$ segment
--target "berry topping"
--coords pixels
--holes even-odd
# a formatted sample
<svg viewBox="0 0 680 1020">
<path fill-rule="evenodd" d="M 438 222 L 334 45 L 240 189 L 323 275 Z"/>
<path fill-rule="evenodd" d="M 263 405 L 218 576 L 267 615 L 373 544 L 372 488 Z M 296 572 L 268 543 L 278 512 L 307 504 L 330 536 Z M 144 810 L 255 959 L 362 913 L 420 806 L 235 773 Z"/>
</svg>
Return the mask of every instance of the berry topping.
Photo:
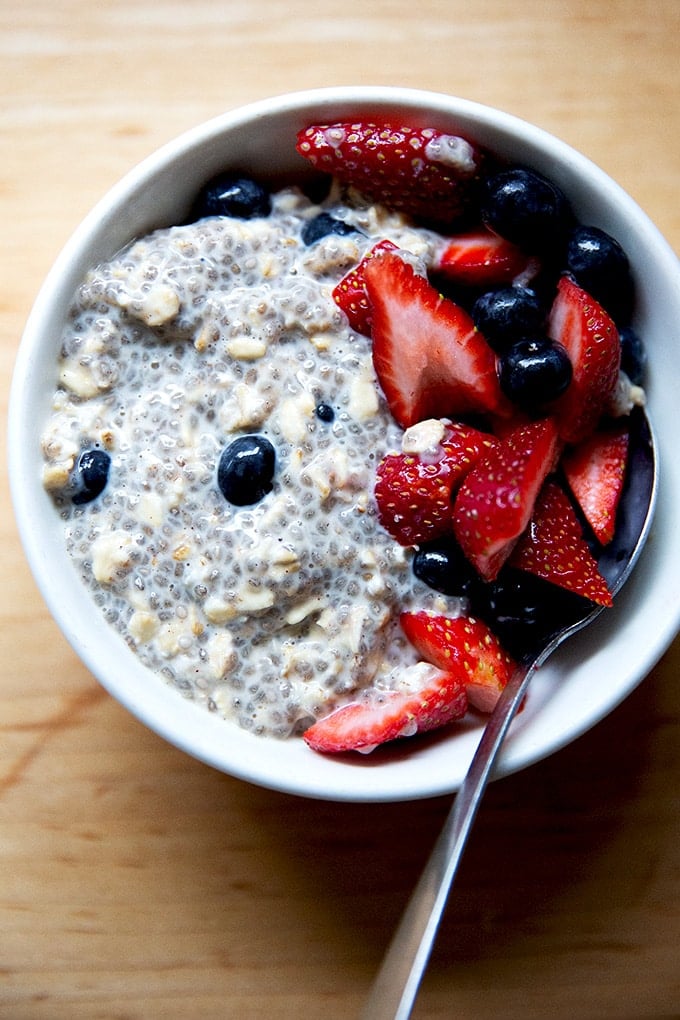
<svg viewBox="0 0 680 1020">
<path fill-rule="evenodd" d="M 576 443 L 593 431 L 606 409 L 618 382 L 621 352 L 618 332 L 610 316 L 591 296 L 566 275 L 559 280 L 557 293 L 549 317 L 548 334 L 566 349 L 573 368 L 572 380 L 568 388 L 557 400 L 552 411 L 557 421 L 560 435 L 566 442 Z"/>
<path fill-rule="evenodd" d="M 409 453 L 387 454 L 377 469 L 375 492 L 379 521 L 397 542 L 405 546 L 414 545 L 433 539 L 450 532 L 452 511 L 451 498 L 454 475 L 450 464 L 443 454 L 438 460 L 432 459 L 424 460 Z"/>
<path fill-rule="evenodd" d="M 472 597 L 481 585 L 479 576 L 463 554 L 462 550 L 453 537 L 445 537 L 423 545 L 415 552 L 412 562 L 413 574 L 426 585 L 434 590 L 453 597 Z"/>
<path fill-rule="evenodd" d="M 483 712 L 492 712 L 515 667 L 514 662 L 501 646 L 497 638 L 484 622 L 468 616 L 450 618 L 421 611 L 412 613 L 406 612 L 401 615 L 401 625 L 406 635 L 423 659 L 444 670 L 460 677 L 465 686 L 470 705 Z"/>
<path fill-rule="evenodd" d="M 523 409 L 530 411 L 539 411 L 563 393 L 569 385 L 572 377 L 572 366 L 565 349 L 559 344 L 547 337 L 519 340 L 501 356 L 499 363 L 499 379 L 501 388 L 507 397 Z"/>
<path fill-rule="evenodd" d="M 373 359 L 377 375 L 393 416 L 404 428 L 426 418 L 461 417 L 471 414 L 509 414 L 509 408 L 499 386 L 493 352 L 464 309 L 441 295 L 425 278 L 420 276 L 396 254 L 386 253 L 379 258 L 370 260 L 364 270 L 368 296 L 373 312 Z"/>
<path fill-rule="evenodd" d="M 335 413 L 331 405 L 321 401 L 315 408 L 315 416 L 321 421 L 325 423 L 332 423 L 335 417 Z"/>
<path fill-rule="evenodd" d="M 476 327 L 483 333 L 489 344 L 496 352 L 501 353 L 518 340 L 543 333 L 545 327 L 546 309 L 534 291 L 523 286 L 510 286 L 488 291 L 478 297 L 472 307 L 471 314 Z"/>
<path fill-rule="evenodd" d="M 559 188 L 538 172 L 520 167 L 514 167 L 499 172 L 487 180 L 482 205 L 482 218 L 489 228 L 529 253 L 539 253 L 558 247 L 567 230 L 571 220 L 571 213 L 567 200 Z"/>
<path fill-rule="evenodd" d="M 319 170 L 334 175 L 343 183 L 353 185 L 366 196 L 393 209 L 440 224 L 451 224 L 466 213 L 476 198 L 478 177 L 483 158 L 479 150 L 463 138 L 442 133 L 433 129 L 373 123 L 335 123 L 310 126 L 299 133 L 297 139 L 297 151 Z"/>
<path fill-rule="evenodd" d="M 570 235 L 566 255 L 566 269 L 578 284 L 606 309 L 615 320 L 627 319 L 630 310 L 633 286 L 627 255 L 619 242 L 599 228 L 590 226 L 577 226 Z"/>
<path fill-rule="evenodd" d="M 554 469 L 558 451 L 558 439 L 554 423 L 551 418 L 517 427 L 479 459 L 464 478 L 454 502 L 453 522 L 454 532 L 463 552 L 485 580 L 494 580 L 530 520 L 538 493 L 547 475 Z"/>
<path fill-rule="evenodd" d="M 568 484 L 593 532 L 600 543 L 604 545 L 610 542 L 614 536 L 617 510 L 624 484 L 629 441 L 628 424 L 617 424 L 608 429 L 600 429 L 563 455 L 562 465 Z"/>
<path fill-rule="evenodd" d="M 495 444 L 496 440 L 473 428 L 460 425 L 446 425 L 440 442 L 435 449 L 417 453 L 388 454 L 381 462 L 377 470 L 375 493 L 380 523 L 402 545 L 416 545 L 452 533 L 452 494 L 478 457 Z"/>
<path fill-rule="evenodd" d="M 622 327 L 619 332 L 621 348 L 621 369 L 634 385 L 642 385 L 644 381 L 647 359 L 646 349 L 642 340 L 632 327 Z"/>
<path fill-rule="evenodd" d="M 302 229 L 301 238 L 305 245 L 310 246 L 325 237 L 330 235 L 345 236 L 358 233 L 357 228 L 324 212 L 307 221 Z"/>
<path fill-rule="evenodd" d="M 260 435 L 245 435 L 237 438 L 224 449 L 219 460 L 217 477 L 218 485 L 225 499 L 234 506 L 252 505 L 258 502 L 272 490 L 275 465 L 275 451 L 269 440 Z"/>
<path fill-rule="evenodd" d="M 191 218 L 195 220 L 210 216 L 226 216 L 244 219 L 268 216 L 271 210 L 271 201 L 269 193 L 258 183 L 250 178 L 237 176 L 230 174 L 219 174 L 208 182 L 199 193 Z"/>
<path fill-rule="evenodd" d="M 388 251 L 398 251 L 397 246 L 388 240 L 383 240 L 375 245 L 364 257 L 355 268 L 345 275 L 333 290 L 332 295 L 337 305 L 344 311 L 348 318 L 352 329 L 366 336 L 371 336 L 372 313 L 366 288 L 365 269 L 368 261 Z"/>
<path fill-rule="evenodd" d="M 471 600 L 471 610 L 488 624 L 510 654 L 520 658 L 545 644 L 561 628 L 582 618 L 586 605 L 582 597 L 555 585 L 544 579 L 506 565 L 494 582 L 478 585 Z"/>
<path fill-rule="evenodd" d="M 445 248 L 436 262 L 435 269 L 448 279 L 465 286 L 492 286 L 510 282 L 528 269 L 531 259 L 518 247 L 511 242 L 485 229 L 483 228 L 457 235 L 449 239 Z"/>
<path fill-rule="evenodd" d="M 465 687 L 458 672 L 452 673 L 421 663 L 411 668 L 407 683 L 398 690 L 376 691 L 371 698 L 342 706 L 312 725 L 302 736 L 311 749 L 328 753 L 339 753 L 352 750 L 368 753 L 383 743 L 441 727 L 463 716 L 467 712 L 468 700 Z"/>
<path fill-rule="evenodd" d="M 95 449 L 83 451 L 77 461 L 71 476 L 70 482 L 72 489 L 72 502 L 76 505 L 83 505 L 91 502 L 102 493 L 107 484 L 110 466 L 110 455 L 102 449 Z"/>
<path fill-rule="evenodd" d="M 612 603 L 612 596 L 584 537 L 576 514 L 565 492 L 554 482 L 548 481 L 538 497 L 530 526 L 513 551 L 510 562 L 513 567 L 531 573 L 601 605 L 609 607 Z"/>
</svg>

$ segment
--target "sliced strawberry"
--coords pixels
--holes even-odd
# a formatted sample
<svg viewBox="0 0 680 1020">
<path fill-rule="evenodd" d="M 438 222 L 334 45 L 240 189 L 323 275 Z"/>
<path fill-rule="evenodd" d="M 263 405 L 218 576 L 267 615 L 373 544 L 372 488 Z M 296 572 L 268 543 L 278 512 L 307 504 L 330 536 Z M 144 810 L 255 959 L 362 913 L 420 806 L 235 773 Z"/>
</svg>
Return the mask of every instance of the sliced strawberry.
<svg viewBox="0 0 680 1020">
<path fill-rule="evenodd" d="M 421 662 L 410 670 L 411 684 L 399 690 L 379 692 L 369 700 L 354 702 L 341 707 L 312 725 L 303 735 L 304 740 L 314 750 L 331 753 L 355 750 L 366 753 L 383 743 L 441 727 L 462 716 L 467 712 L 468 700 L 465 687 L 457 674 L 447 672 Z"/>
<path fill-rule="evenodd" d="M 442 441 L 442 446 L 447 456 L 455 461 L 458 471 L 458 481 L 462 479 L 469 469 L 481 455 L 494 447 L 498 441 L 496 437 L 473 427 L 459 422 L 447 422 Z"/>
<path fill-rule="evenodd" d="M 536 498 L 545 479 L 555 466 L 559 445 L 555 425 L 551 418 L 518 427 L 502 439 L 474 465 L 461 484 L 454 503 L 453 522 L 454 533 L 465 555 L 482 577 L 488 581 L 494 580 L 530 520 Z"/>
<path fill-rule="evenodd" d="M 624 483 L 629 441 L 628 424 L 619 422 L 612 428 L 598 430 L 564 455 L 562 459 L 562 466 L 570 488 L 599 542 L 604 545 L 610 542 L 614 536 L 616 521 L 616 514 Z"/>
<path fill-rule="evenodd" d="M 381 462 L 377 469 L 375 492 L 379 521 L 392 537 L 403 546 L 409 546 L 432 540 L 449 533 L 451 529 L 452 509 L 451 495 L 455 479 L 455 472 L 450 462 L 443 454 L 440 458 L 424 460 L 415 455 L 406 453 L 388 454 Z"/>
<path fill-rule="evenodd" d="M 344 276 L 333 290 L 332 295 L 335 301 L 348 317 L 352 329 L 365 336 L 371 336 L 372 313 L 368 298 L 364 274 L 365 266 L 368 260 L 387 251 L 398 251 L 397 246 L 386 238 L 374 246 L 364 257 L 357 266 Z"/>
<path fill-rule="evenodd" d="M 460 676 L 465 686 L 470 704 L 481 712 L 492 712 L 515 667 L 515 663 L 486 624 L 479 620 L 466 616 L 451 618 L 423 611 L 402 613 L 400 620 L 405 634 L 423 658 L 439 668 Z"/>
<path fill-rule="evenodd" d="M 485 286 L 489 288 L 511 282 L 530 268 L 533 260 L 517 246 L 482 227 L 450 238 L 444 250 L 437 260 L 435 269 L 448 279 L 461 284 L 472 286 Z"/>
<path fill-rule="evenodd" d="M 377 375 L 393 416 L 405 428 L 427 418 L 460 418 L 472 413 L 509 414 L 509 406 L 499 387 L 494 354 L 466 311 L 442 295 L 397 254 L 387 253 L 368 262 L 364 271 L 369 300 L 373 309 L 373 359 Z"/>
<path fill-rule="evenodd" d="M 416 545 L 452 533 L 452 496 L 468 470 L 481 454 L 495 444 L 496 440 L 491 436 L 471 427 L 459 424 L 433 422 L 442 428 L 442 436 L 434 449 L 386 455 L 377 468 L 375 494 L 380 524 L 403 546 Z M 422 426 L 416 425 L 411 431 L 411 435 Z M 407 431 L 405 441 L 408 446 L 409 435 Z"/>
<path fill-rule="evenodd" d="M 612 598 L 605 580 L 600 573 L 597 563 L 584 539 L 579 521 L 566 493 L 557 483 L 548 481 L 538 497 L 530 526 L 512 553 L 510 564 L 601 605 L 611 606 Z"/>
<path fill-rule="evenodd" d="M 572 363 L 573 375 L 570 385 L 554 404 L 553 409 L 561 436 L 566 442 L 577 443 L 593 431 L 603 414 L 618 382 L 621 353 L 619 334 L 613 321 L 606 311 L 567 275 L 560 279 L 548 322 L 548 334 L 564 346 Z"/>
<path fill-rule="evenodd" d="M 466 139 L 431 129 L 389 124 L 339 122 L 331 124 L 312 125 L 298 133 L 296 150 L 317 169 L 333 175 L 343 182 L 354 186 L 369 198 L 410 215 L 443 224 L 452 224 L 467 211 L 477 194 L 480 169 L 484 160 L 483 154 Z"/>
</svg>

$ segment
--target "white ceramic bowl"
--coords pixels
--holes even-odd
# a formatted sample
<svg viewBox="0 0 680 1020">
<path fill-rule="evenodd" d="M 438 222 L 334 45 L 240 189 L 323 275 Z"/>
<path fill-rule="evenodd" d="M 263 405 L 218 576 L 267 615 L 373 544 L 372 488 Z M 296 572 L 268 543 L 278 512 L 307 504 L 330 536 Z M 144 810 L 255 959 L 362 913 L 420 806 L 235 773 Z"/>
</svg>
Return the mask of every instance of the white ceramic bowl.
<svg viewBox="0 0 680 1020">
<path fill-rule="evenodd" d="M 318 90 L 271 99 L 225 114 L 181 136 L 144 161 L 107 194 L 75 232 L 45 282 L 28 321 L 18 356 L 10 401 L 9 466 L 16 516 L 28 559 L 45 601 L 72 647 L 105 688 L 145 724 L 182 749 L 222 771 L 270 788 L 307 796 L 350 801 L 395 801 L 455 792 L 469 764 L 480 733 L 478 724 L 460 726 L 427 742 L 417 742 L 390 756 L 320 757 L 298 739 L 280 742 L 256 737 L 195 707 L 146 670 L 101 616 L 74 571 L 62 543 L 53 504 L 42 488 L 39 436 L 54 388 L 56 349 L 68 305 L 84 270 L 148 230 L 181 221 L 199 185 L 220 169 L 237 166 L 257 174 L 299 173 L 305 169 L 293 146 L 297 130 L 313 122 L 371 117 L 419 122 L 467 135 L 506 158 L 533 165 L 563 187 L 582 221 L 601 226 L 621 242 L 630 256 L 638 294 L 636 325 L 647 344 L 651 361 L 648 385 L 649 411 L 658 431 L 661 479 L 655 524 L 644 555 L 614 608 L 585 633 L 570 640 L 542 669 L 532 685 L 526 709 L 514 723 L 502 755 L 499 772 L 504 775 L 541 760 L 595 724 L 636 686 L 668 647 L 680 624 L 680 532 L 673 518 L 680 501 L 680 461 L 676 442 L 680 305 L 680 265 L 667 243 L 631 198 L 587 159 L 543 131 L 501 112 L 448 96 L 404 89 L 361 87 Z"/>
</svg>

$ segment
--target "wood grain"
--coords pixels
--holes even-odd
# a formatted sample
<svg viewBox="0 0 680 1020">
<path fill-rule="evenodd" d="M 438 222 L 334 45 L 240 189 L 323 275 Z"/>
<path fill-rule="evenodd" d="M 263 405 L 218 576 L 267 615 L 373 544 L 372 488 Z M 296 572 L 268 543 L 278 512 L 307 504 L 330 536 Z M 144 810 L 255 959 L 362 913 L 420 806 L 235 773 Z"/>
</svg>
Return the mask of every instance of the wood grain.
<svg viewBox="0 0 680 1020">
<path fill-rule="evenodd" d="M 448 808 L 447 799 L 374 807 L 309 802 L 253 788 L 195 763 L 146 730 L 101 690 L 63 640 L 37 594 L 19 547 L 3 469 L 0 517 L 3 557 L 0 643 L 0 1016 L 15 1020 L 127 1020 L 204 1018 L 341 1020 L 356 1015 L 396 920 Z M 60 247 L 92 204 L 131 166 L 178 132 L 244 101 L 305 87 L 349 83 L 402 84 L 450 92 L 499 106 L 558 134 L 600 164 L 632 194 L 680 252 L 680 85 L 677 56 L 680 8 L 674 0 L 526 0 L 521 4 L 489 0 L 401 0 L 259 3 L 29 0 L 0 8 L 0 221 L 3 233 L 0 314 L 0 354 L 3 460 L 9 380 L 21 330 L 38 288 Z M 677 641 L 645 682 L 601 725 L 539 766 L 496 784 L 489 791 L 414 1014 L 417 1018 L 662 1018 L 680 1015 L 680 733 L 680 645 Z"/>
</svg>

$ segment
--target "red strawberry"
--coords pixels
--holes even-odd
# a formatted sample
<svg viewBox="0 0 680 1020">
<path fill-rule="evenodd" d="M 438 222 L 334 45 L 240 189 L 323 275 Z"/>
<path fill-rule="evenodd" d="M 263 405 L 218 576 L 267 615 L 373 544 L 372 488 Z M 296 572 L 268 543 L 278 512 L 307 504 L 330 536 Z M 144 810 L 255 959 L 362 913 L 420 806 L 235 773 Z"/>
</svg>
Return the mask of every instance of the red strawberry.
<svg viewBox="0 0 680 1020">
<path fill-rule="evenodd" d="M 448 279 L 465 285 L 493 287 L 508 283 L 529 269 L 533 260 L 514 244 L 482 227 L 476 230 L 457 235 L 451 238 L 438 260 L 435 268 Z"/>
<path fill-rule="evenodd" d="M 396 541 L 405 546 L 416 545 L 450 533 L 451 529 L 452 508 L 451 497 L 455 476 L 451 463 L 443 454 L 437 459 L 424 460 L 415 455 L 405 453 L 389 454 L 383 459 L 378 467 L 375 487 L 375 495 L 380 523 Z"/>
<path fill-rule="evenodd" d="M 579 521 L 566 493 L 554 482 L 547 482 L 539 496 L 530 525 L 513 552 L 510 561 L 512 566 L 528 572 L 604 606 L 612 606 L 612 598 L 605 580 L 600 573 L 597 563 L 584 539 Z"/>
<path fill-rule="evenodd" d="M 478 190 L 478 180 L 483 157 L 478 149 L 462 138 L 431 129 L 387 124 L 341 122 L 332 124 L 313 125 L 298 133 L 296 150 L 318 169 L 335 176 L 344 183 L 354 186 L 370 199 L 406 213 L 443 224 L 451 224 L 467 211 Z"/>
<path fill-rule="evenodd" d="M 415 545 L 449 534 L 452 528 L 452 495 L 464 476 L 478 457 L 495 443 L 494 438 L 471 427 L 447 423 L 443 428 L 443 435 L 435 449 L 416 453 L 387 454 L 377 469 L 375 493 L 380 523 L 403 546 Z"/>
<path fill-rule="evenodd" d="M 353 702 L 337 709 L 311 726 L 303 735 L 304 740 L 314 750 L 333 753 L 356 750 L 366 753 L 385 742 L 441 727 L 466 714 L 468 703 L 466 690 L 458 675 L 443 671 L 433 666 L 419 664 L 411 669 L 412 682 L 407 689 L 380 692 L 370 700 Z"/>
<path fill-rule="evenodd" d="M 497 444 L 497 438 L 490 434 L 459 422 L 447 422 L 442 441 L 442 445 L 448 457 L 455 460 L 459 473 L 460 481 L 472 465 L 481 455 Z"/>
<path fill-rule="evenodd" d="M 562 466 L 570 488 L 599 542 L 604 545 L 611 541 L 615 533 L 616 514 L 624 482 L 628 449 L 629 435 L 627 424 L 618 424 L 611 429 L 597 431 L 563 456 Z"/>
<path fill-rule="evenodd" d="M 373 359 L 377 375 L 393 416 L 404 428 L 427 418 L 459 418 L 471 413 L 508 414 L 508 404 L 499 387 L 494 354 L 466 311 L 439 294 L 437 290 L 398 255 L 387 253 L 368 262 L 364 271 L 369 300 L 373 309 Z"/>
<path fill-rule="evenodd" d="M 368 298 L 364 276 L 364 270 L 367 260 L 387 251 L 398 251 L 397 245 L 386 239 L 378 243 L 368 252 L 355 268 L 345 275 L 336 286 L 332 293 L 334 300 L 347 316 L 353 330 L 366 336 L 371 335 L 372 313 Z"/>
<path fill-rule="evenodd" d="M 558 285 L 558 290 L 549 316 L 548 334 L 564 346 L 572 362 L 573 374 L 570 385 L 554 404 L 553 409 L 561 436 L 566 442 L 575 443 L 586 437 L 596 427 L 618 382 L 621 352 L 619 335 L 616 326 L 606 311 L 568 276 L 563 276 Z"/>
<path fill-rule="evenodd" d="M 456 537 L 465 555 L 485 580 L 494 580 L 518 539 L 529 523 L 537 495 L 547 475 L 554 469 L 558 452 L 558 440 L 555 425 L 551 418 L 519 427 L 502 439 L 473 466 L 461 484 L 454 503 L 453 524 Z"/>
<path fill-rule="evenodd" d="M 474 618 L 465 616 L 451 618 L 422 611 L 410 613 L 406 612 L 401 615 L 401 624 L 405 634 L 423 658 L 439 668 L 461 677 L 467 691 L 469 701 L 472 706 L 483 712 L 492 712 L 515 667 L 514 662 L 485 623 Z"/>
</svg>

